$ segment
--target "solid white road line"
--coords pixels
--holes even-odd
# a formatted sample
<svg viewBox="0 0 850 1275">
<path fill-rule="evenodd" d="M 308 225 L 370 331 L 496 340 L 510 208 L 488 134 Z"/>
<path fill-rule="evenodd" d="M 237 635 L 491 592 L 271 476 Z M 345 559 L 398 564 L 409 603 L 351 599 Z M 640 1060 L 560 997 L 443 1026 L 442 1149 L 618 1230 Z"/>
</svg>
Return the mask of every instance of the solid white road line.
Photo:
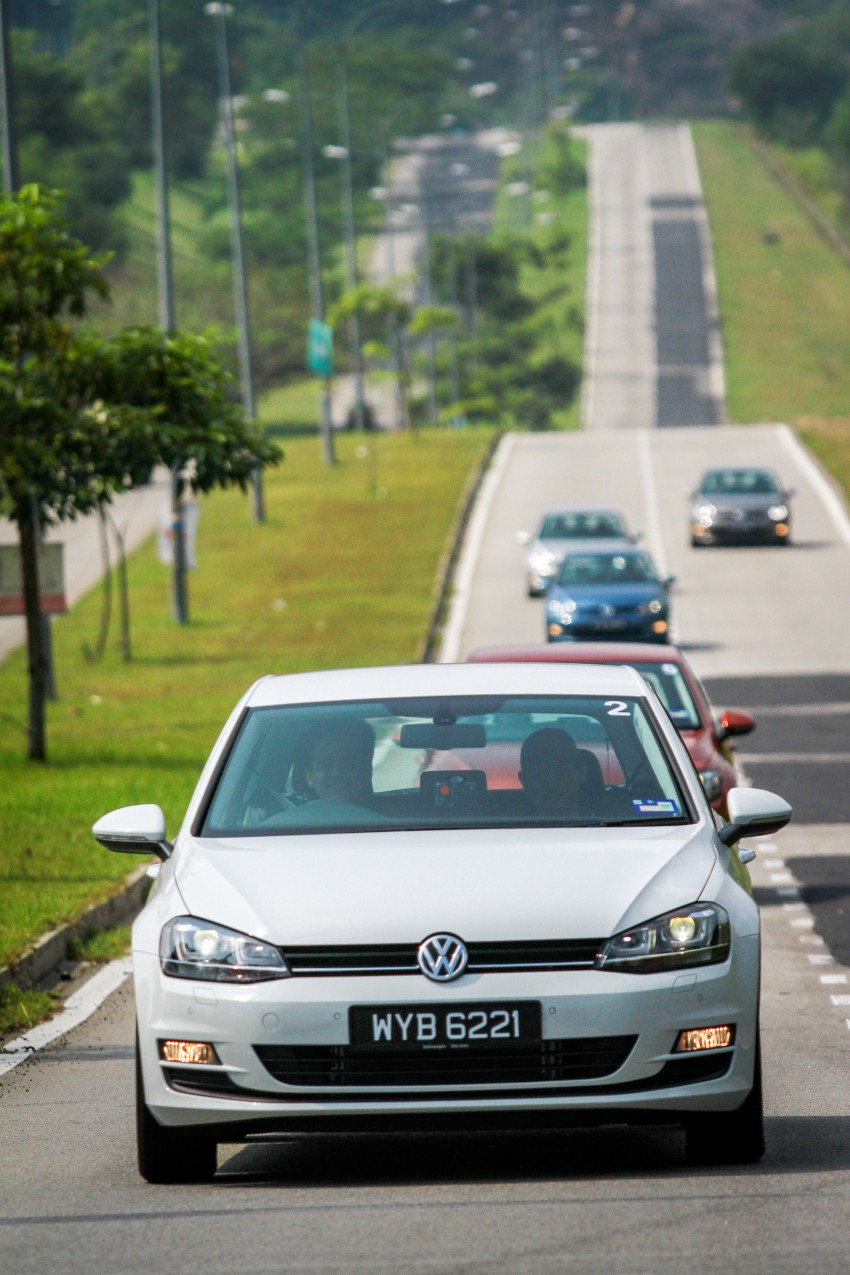
<svg viewBox="0 0 850 1275">
<path fill-rule="evenodd" d="M 50 1020 L 35 1027 L 0 1050 L 0 1076 L 6 1073 L 61 1036 L 66 1034 L 90 1017 L 106 998 L 120 986 L 130 974 L 132 969 L 132 959 L 125 957 L 111 962 L 91 977 L 80 989 L 69 997 L 62 1012 Z"/>
<path fill-rule="evenodd" d="M 500 441 L 491 465 L 481 485 L 463 542 L 450 605 L 448 619 L 443 633 L 438 663 L 453 663 L 459 660 L 462 631 L 466 621 L 470 594 L 486 524 L 492 502 L 515 443 L 515 436 L 507 434 Z"/>
<path fill-rule="evenodd" d="M 824 508 L 842 540 L 850 547 L 850 522 L 845 506 L 836 492 L 792 431 L 787 425 L 781 424 L 779 428 L 780 443 L 792 457 L 794 462 L 805 474 L 808 480 L 815 490 Z"/>
</svg>

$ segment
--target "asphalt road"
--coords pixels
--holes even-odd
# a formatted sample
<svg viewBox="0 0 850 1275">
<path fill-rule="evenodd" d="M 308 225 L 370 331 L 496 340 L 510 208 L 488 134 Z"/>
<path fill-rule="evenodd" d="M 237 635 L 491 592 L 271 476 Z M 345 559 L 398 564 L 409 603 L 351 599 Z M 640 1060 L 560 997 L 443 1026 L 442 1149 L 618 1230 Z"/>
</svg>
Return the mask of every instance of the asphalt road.
<svg viewBox="0 0 850 1275">
<path fill-rule="evenodd" d="M 606 182 L 622 192 L 620 225 L 644 223 L 640 252 L 628 248 L 630 282 L 613 308 L 605 277 L 619 288 L 623 273 L 599 259 L 588 355 L 592 376 L 587 431 L 580 436 L 524 435 L 507 441 L 483 491 L 461 567 L 444 658 L 463 658 L 474 645 L 542 639 L 542 605 L 525 598 L 516 530 L 530 529 L 546 504 L 605 499 L 621 507 L 660 562 L 678 578 L 674 600 L 675 632 L 717 703 L 754 709 L 760 724 L 739 750 L 751 782 L 795 790 L 796 820 L 773 840 L 759 842 L 753 876 L 764 917 L 763 1019 L 768 1151 L 758 1167 L 694 1170 L 684 1163 L 681 1135 L 668 1131 L 611 1129 L 546 1136 L 295 1140 L 284 1146 L 222 1147 L 218 1178 L 210 1187 L 150 1187 L 135 1174 L 132 1136 L 132 997 L 125 984 L 84 1026 L 3 1077 L 0 1104 L 0 1267 L 17 1272 L 147 1272 L 177 1266 L 183 1272 L 487 1272 L 676 1275 L 683 1269 L 738 1270 L 750 1275 L 844 1275 L 848 1265 L 846 1230 L 850 1189 L 850 1000 L 846 911 L 850 889 L 844 785 L 850 649 L 847 644 L 850 532 L 820 474 L 784 431 L 771 425 L 735 431 L 716 424 L 723 412 L 679 429 L 659 411 L 663 378 L 677 368 L 688 402 L 719 404 L 704 265 L 682 270 L 683 288 L 675 303 L 691 314 L 703 279 L 704 337 L 683 342 L 685 362 L 665 363 L 665 315 L 656 311 L 677 273 L 656 286 L 655 200 L 678 198 L 676 191 L 654 187 L 658 166 L 642 163 L 636 185 L 633 144 L 621 146 L 618 128 L 603 136 Z M 726 459 L 767 461 L 797 489 L 795 543 L 787 549 L 691 550 L 683 490 L 705 464 Z M 696 231 L 665 233 L 692 254 Z M 700 217 L 690 191 L 675 211 Z M 662 142 L 683 146 L 675 131 Z"/>
</svg>

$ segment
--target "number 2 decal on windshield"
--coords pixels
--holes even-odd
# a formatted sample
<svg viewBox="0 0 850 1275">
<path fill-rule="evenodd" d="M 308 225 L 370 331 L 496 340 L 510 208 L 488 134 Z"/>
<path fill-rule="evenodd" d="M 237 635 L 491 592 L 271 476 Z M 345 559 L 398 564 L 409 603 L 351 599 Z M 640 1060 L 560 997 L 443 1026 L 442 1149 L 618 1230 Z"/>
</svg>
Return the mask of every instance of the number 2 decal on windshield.
<svg viewBox="0 0 850 1275">
<path fill-rule="evenodd" d="M 604 705 L 608 711 L 608 716 L 629 716 L 628 704 L 624 701 L 613 700 L 609 701 L 605 701 Z"/>
</svg>

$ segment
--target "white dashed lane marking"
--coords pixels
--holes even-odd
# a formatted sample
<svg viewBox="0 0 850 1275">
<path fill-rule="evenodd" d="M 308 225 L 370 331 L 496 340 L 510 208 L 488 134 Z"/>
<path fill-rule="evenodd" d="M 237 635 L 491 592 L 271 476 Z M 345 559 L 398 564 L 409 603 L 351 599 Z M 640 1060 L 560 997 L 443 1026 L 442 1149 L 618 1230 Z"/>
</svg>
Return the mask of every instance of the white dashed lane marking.
<svg viewBox="0 0 850 1275">
<path fill-rule="evenodd" d="M 826 946 L 823 937 L 814 932 L 815 920 L 808 907 L 801 897 L 799 883 L 794 882 L 793 875 L 781 858 L 764 858 L 761 864 L 778 900 L 782 900 L 782 910 L 786 916 L 790 928 L 796 931 L 805 931 L 796 935 L 799 943 L 817 947 Z M 820 987 L 847 986 L 849 976 L 845 973 L 818 973 Z M 828 952 L 808 952 L 807 959 L 809 965 L 816 968 L 835 965 L 835 958 Z M 830 993 L 829 1003 L 836 1008 L 850 1007 L 850 994 L 840 993 Z M 764 845 L 762 849 L 769 853 L 776 850 L 774 845 Z M 845 1018 L 845 1025 L 850 1030 L 850 1018 Z"/>
</svg>

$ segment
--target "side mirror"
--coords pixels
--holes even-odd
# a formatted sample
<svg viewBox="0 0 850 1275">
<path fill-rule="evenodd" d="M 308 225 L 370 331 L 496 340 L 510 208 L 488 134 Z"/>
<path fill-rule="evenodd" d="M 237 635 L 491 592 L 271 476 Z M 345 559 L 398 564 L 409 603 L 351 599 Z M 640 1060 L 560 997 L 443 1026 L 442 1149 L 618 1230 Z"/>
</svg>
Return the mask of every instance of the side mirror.
<svg viewBox="0 0 850 1275">
<path fill-rule="evenodd" d="M 518 531 L 516 534 L 516 541 L 519 545 L 526 546 L 531 542 L 532 538 L 531 533 L 527 531 Z"/>
<path fill-rule="evenodd" d="M 665 589 L 670 589 L 676 584 L 677 576 L 671 575 L 666 577 L 663 583 Z"/>
<path fill-rule="evenodd" d="M 728 737 L 745 735 L 752 732 L 756 726 L 756 721 L 751 715 L 741 711 L 728 709 L 722 712 L 717 733 L 718 739 L 722 741 Z"/>
<path fill-rule="evenodd" d="M 763 789 L 736 787 L 731 789 L 728 795 L 729 822 L 718 831 L 718 837 L 724 845 L 732 845 L 744 835 L 751 836 L 768 835 L 778 831 L 788 823 L 792 814 L 791 806 L 776 794 Z"/>
<path fill-rule="evenodd" d="M 629 534 L 628 538 L 631 543 L 637 543 L 641 540 L 642 536 L 642 532 L 636 531 Z"/>
<path fill-rule="evenodd" d="M 174 847 L 166 838 L 165 816 L 159 806 L 152 804 L 143 804 L 118 809 L 105 815 L 93 825 L 92 832 L 96 840 L 107 849 L 115 852 L 147 855 L 153 853 L 163 861 L 170 857 Z"/>
</svg>

